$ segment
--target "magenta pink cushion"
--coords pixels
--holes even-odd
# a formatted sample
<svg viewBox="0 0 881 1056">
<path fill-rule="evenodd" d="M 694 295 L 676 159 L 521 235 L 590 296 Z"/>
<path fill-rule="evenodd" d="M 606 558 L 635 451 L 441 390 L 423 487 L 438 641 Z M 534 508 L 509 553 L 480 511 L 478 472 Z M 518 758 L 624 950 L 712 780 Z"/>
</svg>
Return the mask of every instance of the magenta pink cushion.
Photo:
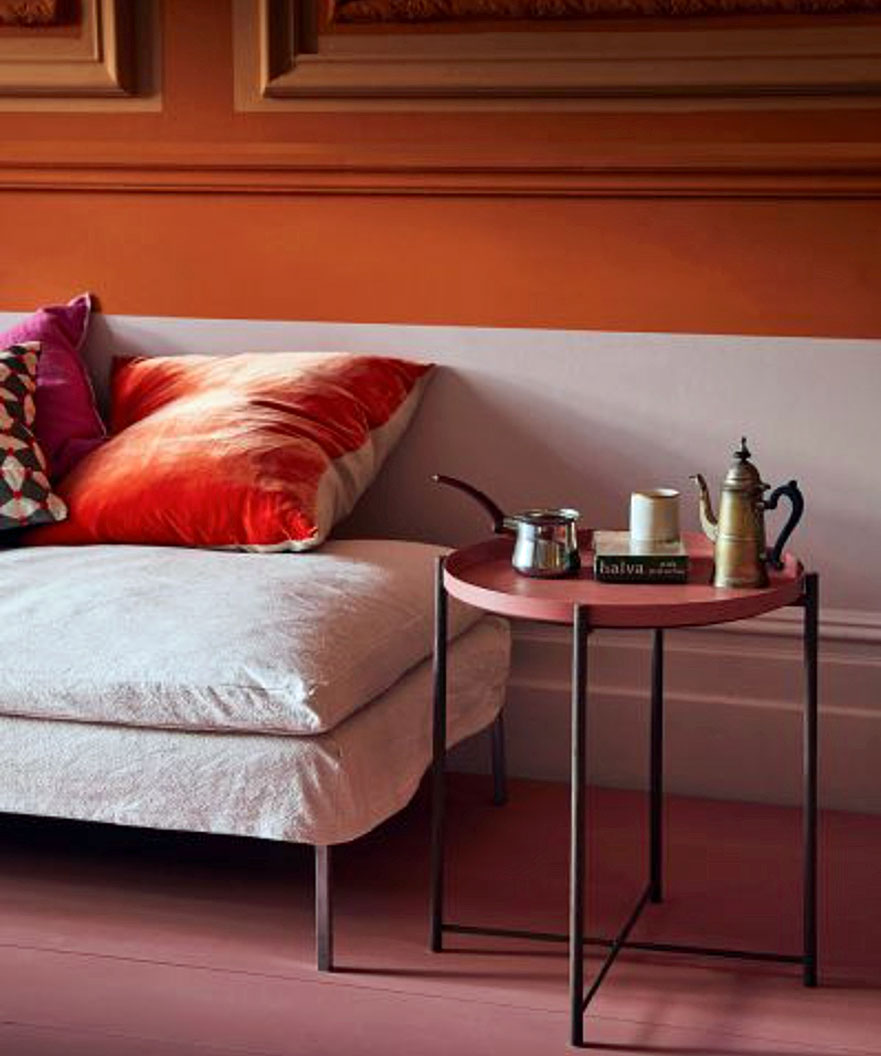
<svg viewBox="0 0 881 1056">
<path fill-rule="evenodd" d="M 93 390 L 79 353 L 87 332 L 91 309 L 90 294 L 82 294 L 65 305 L 51 305 L 38 310 L 14 327 L 0 334 L 0 348 L 19 342 L 36 341 L 41 342 L 42 352 L 37 376 L 35 435 L 47 459 L 51 479 L 56 480 L 63 476 L 78 462 L 106 439 L 106 431 L 97 410 Z"/>
</svg>

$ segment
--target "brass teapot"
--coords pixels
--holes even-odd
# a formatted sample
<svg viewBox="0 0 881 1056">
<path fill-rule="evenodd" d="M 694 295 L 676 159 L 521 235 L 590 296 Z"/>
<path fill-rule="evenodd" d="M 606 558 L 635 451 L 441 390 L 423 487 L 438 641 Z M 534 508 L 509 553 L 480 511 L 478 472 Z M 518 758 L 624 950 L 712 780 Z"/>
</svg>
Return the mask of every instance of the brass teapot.
<svg viewBox="0 0 881 1056">
<path fill-rule="evenodd" d="M 763 493 L 771 486 L 762 481 L 758 470 L 750 461 L 750 454 L 744 436 L 723 482 L 718 521 L 714 515 L 707 485 L 701 473 L 692 475 L 700 490 L 700 514 L 703 531 L 714 543 L 714 586 L 722 588 L 754 588 L 767 586 L 769 582 L 767 567 L 781 569 L 783 549 L 804 511 L 804 500 L 795 479 L 777 487 L 766 500 Z M 791 513 L 774 546 L 768 551 L 766 545 L 764 519 L 765 510 L 775 509 L 781 497 L 787 497 L 791 504 Z"/>
</svg>

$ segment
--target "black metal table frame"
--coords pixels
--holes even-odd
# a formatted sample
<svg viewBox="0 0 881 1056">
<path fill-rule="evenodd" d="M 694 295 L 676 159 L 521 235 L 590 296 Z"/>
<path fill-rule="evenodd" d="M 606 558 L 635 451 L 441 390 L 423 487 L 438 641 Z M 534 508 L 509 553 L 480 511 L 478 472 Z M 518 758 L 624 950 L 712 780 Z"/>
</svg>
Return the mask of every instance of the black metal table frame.
<svg viewBox="0 0 881 1056">
<path fill-rule="evenodd" d="M 803 573 L 801 596 L 789 605 L 803 608 L 803 653 L 805 680 L 803 723 L 803 918 L 802 953 L 796 954 L 629 940 L 630 933 L 647 904 L 663 901 L 663 809 L 664 629 L 653 629 L 651 688 L 649 810 L 649 881 L 628 918 L 615 937 L 595 937 L 584 935 L 585 916 L 588 663 L 588 640 L 593 630 L 589 623 L 589 606 L 574 606 L 571 677 L 571 797 L 569 934 L 456 924 L 444 922 L 444 845 L 448 596 L 444 582 L 444 558 L 437 561 L 435 603 L 430 899 L 430 950 L 441 953 L 444 933 L 568 943 L 572 1046 L 584 1046 L 584 1013 L 622 949 L 796 964 L 802 966 L 804 986 L 813 987 L 818 984 L 817 914 L 818 637 L 819 581 L 817 573 Z M 586 993 L 584 989 L 584 955 L 586 946 L 600 946 L 609 950 Z"/>
</svg>

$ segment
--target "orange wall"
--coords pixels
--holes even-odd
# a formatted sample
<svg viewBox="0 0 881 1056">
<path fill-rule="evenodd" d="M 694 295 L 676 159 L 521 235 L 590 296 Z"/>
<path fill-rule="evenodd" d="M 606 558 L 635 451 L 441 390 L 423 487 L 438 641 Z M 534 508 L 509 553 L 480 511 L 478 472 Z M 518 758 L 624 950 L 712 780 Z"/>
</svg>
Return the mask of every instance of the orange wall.
<svg viewBox="0 0 881 1056">
<path fill-rule="evenodd" d="M 0 310 L 15 310 L 91 288 L 107 312 L 122 313 L 752 333 L 880 336 L 881 327 L 877 278 L 881 231 L 881 202 L 873 188 L 856 197 L 744 197 L 735 192 L 716 197 L 564 197 L 551 192 L 534 196 L 180 193 L 35 190 L 24 179 L 0 192 L 0 222 L 6 259 L 0 266 Z M 327 145 L 339 150 L 442 146 L 452 154 L 490 146 L 528 161 L 531 151 L 615 151 L 627 148 L 700 151 L 700 144 L 791 144 L 821 161 L 830 144 L 878 144 L 881 110 L 635 114 L 238 114 L 233 111 L 230 11 L 222 0 L 165 0 L 163 15 L 163 111 L 129 115 L 0 113 L 0 144 L 5 152 L 86 155 L 124 147 L 134 160 L 147 150 L 197 148 L 204 158 L 235 145 Z"/>
</svg>

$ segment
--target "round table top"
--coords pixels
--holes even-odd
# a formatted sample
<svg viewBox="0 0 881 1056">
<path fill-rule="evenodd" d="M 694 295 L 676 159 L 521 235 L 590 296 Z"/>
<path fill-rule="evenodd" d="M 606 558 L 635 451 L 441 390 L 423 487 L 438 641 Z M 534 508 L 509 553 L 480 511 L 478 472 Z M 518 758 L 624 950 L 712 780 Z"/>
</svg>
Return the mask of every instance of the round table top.
<svg viewBox="0 0 881 1056">
<path fill-rule="evenodd" d="M 770 585 L 765 588 L 720 589 L 712 586 L 713 544 L 701 533 L 683 533 L 683 540 L 691 562 L 687 584 L 614 584 L 594 581 L 592 569 L 591 530 L 579 533 L 582 568 L 577 576 L 553 579 L 529 578 L 517 572 L 511 564 L 513 538 L 500 535 L 450 553 L 445 562 L 444 581 L 448 594 L 471 605 L 499 615 L 553 623 L 572 624 L 575 605 L 587 606 L 589 626 L 600 628 L 656 628 L 698 626 L 734 621 L 761 614 L 794 603 L 802 594 L 803 567 L 796 557 L 786 553 L 782 571 L 770 570 Z"/>
</svg>

